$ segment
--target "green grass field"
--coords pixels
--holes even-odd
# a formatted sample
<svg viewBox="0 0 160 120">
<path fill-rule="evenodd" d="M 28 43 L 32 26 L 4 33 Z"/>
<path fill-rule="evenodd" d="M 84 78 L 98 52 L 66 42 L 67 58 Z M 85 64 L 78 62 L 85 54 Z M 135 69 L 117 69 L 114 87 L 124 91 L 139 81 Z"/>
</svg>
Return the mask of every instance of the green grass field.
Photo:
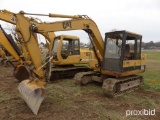
<svg viewBox="0 0 160 120">
<path fill-rule="evenodd" d="M 152 50 L 154 51 L 144 51 L 142 52 L 146 54 L 147 63 L 146 66 L 146 70 L 145 72 L 141 74 L 144 78 L 144 86 L 143 84 L 142 88 L 147 89 L 151 89 L 157 91 L 159 91 L 160 93 L 160 51 L 156 50 L 158 51 Z"/>
</svg>

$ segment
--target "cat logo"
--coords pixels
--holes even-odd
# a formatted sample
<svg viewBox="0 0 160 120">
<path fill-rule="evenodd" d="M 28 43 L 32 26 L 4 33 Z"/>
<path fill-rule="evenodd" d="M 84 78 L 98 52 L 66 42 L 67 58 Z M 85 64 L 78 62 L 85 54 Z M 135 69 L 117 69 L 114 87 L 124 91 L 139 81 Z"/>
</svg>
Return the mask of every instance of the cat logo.
<svg viewBox="0 0 160 120">
<path fill-rule="evenodd" d="M 70 21 L 66 21 L 62 23 L 63 25 L 64 30 L 65 29 L 72 28 L 71 22 Z"/>
</svg>

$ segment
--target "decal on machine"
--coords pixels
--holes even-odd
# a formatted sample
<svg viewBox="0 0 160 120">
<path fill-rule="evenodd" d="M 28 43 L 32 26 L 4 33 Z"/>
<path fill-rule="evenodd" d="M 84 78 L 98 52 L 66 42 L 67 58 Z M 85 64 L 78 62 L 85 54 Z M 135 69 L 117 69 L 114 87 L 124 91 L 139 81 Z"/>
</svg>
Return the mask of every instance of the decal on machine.
<svg viewBox="0 0 160 120">
<path fill-rule="evenodd" d="M 71 22 L 70 21 L 66 21 L 62 23 L 63 25 L 64 30 L 65 29 L 70 28 L 72 28 Z"/>
</svg>

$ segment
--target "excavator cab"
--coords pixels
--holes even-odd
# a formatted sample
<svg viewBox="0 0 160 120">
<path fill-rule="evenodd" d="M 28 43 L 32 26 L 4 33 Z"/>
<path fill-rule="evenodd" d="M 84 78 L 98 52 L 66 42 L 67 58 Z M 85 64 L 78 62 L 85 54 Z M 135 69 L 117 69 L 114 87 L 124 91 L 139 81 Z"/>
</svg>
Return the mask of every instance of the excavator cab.
<svg viewBox="0 0 160 120">
<path fill-rule="evenodd" d="M 143 58 L 141 58 L 141 51 L 142 35 L 126 31 L 116 31 L 114 32 L 110 32 L 105 34 L 105 45 L 104 58 L 103 62 L 102 71 L 106 74 L 119 77 L 121 76 L 125 76 L 132 75 L 133 73 L 137 74 L 138 73 L 144 72 L 145 68 L 145 59 L 143 54 Z"/>
<path fill-rule="evenodd" d="M 90 59 L 91 60 L 95 60 L 96 59 L 93 51 L 88 48 L 86 48 L 80 47 L 80 42 L 79 37 L 75 36 L 65 35 L 60 35 L 55 37 L 53 45 L 52 50 L 53 57 L 52 62 L 54 65 L 66 65 L 83 64 L 89 64 Z"/>
<path fill-rule="evenodd" d="M 78 63 L 80 58 L 80 47 L 79 38 L 75 36 L 64 35 L 60 35 L 60 36 L 55 37 L 55 40 L 54 41 L 52 50 L 53 58 L 52 62 L 56 65 L 56 64 L 60 65 L 64 64 L 62 65 L 69 64 Z"/>
</svg>

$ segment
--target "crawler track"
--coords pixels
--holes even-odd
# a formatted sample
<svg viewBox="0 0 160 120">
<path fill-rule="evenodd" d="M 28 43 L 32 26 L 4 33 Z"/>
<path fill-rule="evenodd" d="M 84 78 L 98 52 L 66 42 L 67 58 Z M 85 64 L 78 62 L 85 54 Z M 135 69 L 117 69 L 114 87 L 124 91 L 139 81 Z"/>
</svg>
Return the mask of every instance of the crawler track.
<svg viewBox="0 0 160 120">
<path fill-rule="evenodd" d="M 103 79 L 102 77 L 98 76 L 95 75 L 98 74 L 94 71 L 90 71 L 86 72 L 81 72 L 76 74 L 74 78 L 76 81 L 77 79 L 77 83 L 84 85 L 92 81 L 102 82 L 103 83 L 102 87 L 104 94 L 108 97 L 113 97 L 120 96 L 120 95 L 125 93 L 128 92 L 132 91 L 138 88 L 143 82 L 143 78 L 142 76 L 134 75 L 125 77 L 117 78 L 111 78 Z"/>
<path fill-rule="evenodd" d="M 115 97 L 120 95 L 126 92 L 132 91 L 136 89 L 143 83 L 143 79 L 142 76 L 134 75 L 131 76 L 119 78 L 109 78 L 105 80 L 104 79 L 103 86 L 102 86 L 104 93 L 107 95 L 105 96 L 111 97 Z"/>
</svg>

